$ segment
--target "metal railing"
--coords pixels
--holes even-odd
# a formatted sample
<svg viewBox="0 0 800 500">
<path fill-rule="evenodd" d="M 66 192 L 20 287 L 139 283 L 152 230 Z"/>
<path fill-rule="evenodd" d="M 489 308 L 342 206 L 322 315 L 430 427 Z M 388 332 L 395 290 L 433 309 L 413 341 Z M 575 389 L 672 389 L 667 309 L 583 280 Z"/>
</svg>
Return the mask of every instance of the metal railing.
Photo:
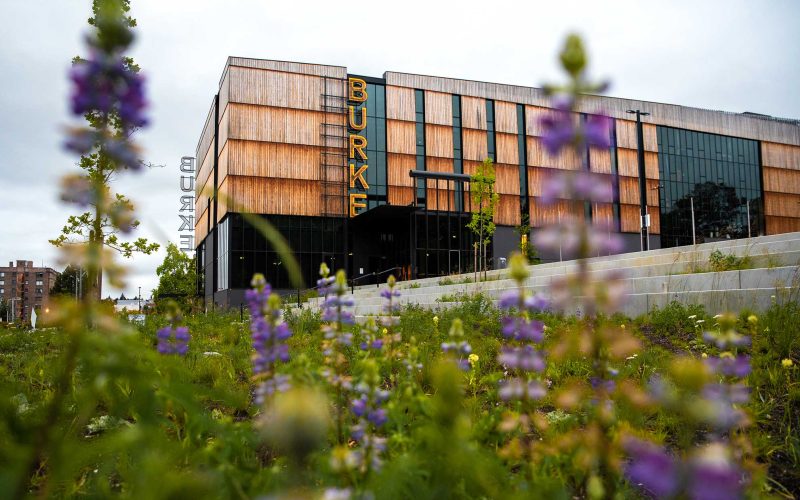
<svg viewBox="0 0 800 500">
<path fill-rule="evenodd" d="M 354 293 L 354 288 L 357 281 L 368 278 L 375 278 L 375 285 L 379 288 L 381 283 L 378 279 L 378 277 L 387 273 L 398 270 L 402 270 L 402 266 L 396 266 L 382 271 L 380 271 L 366 274 L 357 278 L 353 278 L 348 280 L 351 288 L 351 294 Z"/>
</svg>

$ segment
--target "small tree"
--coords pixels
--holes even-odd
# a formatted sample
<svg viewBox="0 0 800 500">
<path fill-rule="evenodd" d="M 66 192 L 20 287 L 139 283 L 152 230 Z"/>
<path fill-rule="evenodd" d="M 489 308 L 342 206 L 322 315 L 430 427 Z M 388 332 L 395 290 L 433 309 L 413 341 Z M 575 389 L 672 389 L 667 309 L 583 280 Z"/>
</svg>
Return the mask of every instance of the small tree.
<svg viewBox="0 0 800 500">
<path fill-rule="evenodd" d="M 157 288 L 153 290 L 153 299 L 157 299 L 165 295 L 171 295 L 190 298 L 196 294 L 196 284 L 197 276 L 196 272 L 195 259 L 182 252 L 175 244 L 171 243 L 167 247 L 167 253 L 162 264 L 158 266 L 156 272 L 159 277 L 159 284 Z"/>
<path fill-rule="evenodd" d="M 88 286 L 88 275 L 86 271 L 78 266 L 68 265 L 56 278 L 50 294 L 54 295 L 72 296 L 81 299 L 85 297 Z"/>
<path fill-rule="evenodd" d="M 474 248 L 476 280 L 477 282 L 477 271 L 479 267 L 484 271 L 484 278 L 487 267 L 487 245 L 491 240 L 496 228 L 493 220 L 496 207 L 499 201 L 499 195 L 494 192 L 495 179 L 495 172 L 492 159 L 486 158 L 470 178 L 470 195 L 472 203 L 472 218 L 467 226 L 475 235 L 477 239 L 473 246 Z"/>
<path fill-rule="evenodd" d="M 0 298 L 0 321 L 6 321 L 7 317 L 9 314 L 9 305 L 5 298 Z"/>
</svg>

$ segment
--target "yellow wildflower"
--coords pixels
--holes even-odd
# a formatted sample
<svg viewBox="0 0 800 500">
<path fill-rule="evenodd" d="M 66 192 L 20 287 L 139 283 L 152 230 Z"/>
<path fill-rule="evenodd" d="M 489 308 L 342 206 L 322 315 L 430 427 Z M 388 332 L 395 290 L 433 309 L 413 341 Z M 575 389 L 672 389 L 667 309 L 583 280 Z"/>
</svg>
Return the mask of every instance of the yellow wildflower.
<svg viewBox="0 0 800 500">
<path fill-rule="evenodd" d="M 793 362 L 791 359 L 787 358 L 784 358 L 781 363 L 784 368 L 789 368 L 793 366 Z"/>
<path fill-rule="evenodd" d="M 388 334 L 388 330 L 387 328 L 383 328 L 382 330 L 382 334 L 384 335 Z"/>
<path fill-rule="evenodd" d="M 708 357 L 707 353 L 703 353 L 702 352 L 701 357 L 704 359 L 708 358 Z"/>
<path fill-rule="evenodd" d="M 472 364 L 473 368 L 475 364 L 479 361 L 479 357 L 477 354 L 473 353 L 468 356 L 468 360 L 471 366 Z"/>
<path fill-rule="evenodd" d="M 750 315 L 749 317 L 748 315 L 747 321 L 752 324 L 756 324 L 758 321 L 758 317 L 755 315 Z"/>
<path fill-rule="evenodd" d="M 438 316 L 434 316 L 433 319 L 434 325 L 438 326 L 439 320 Z"/>
</svg>

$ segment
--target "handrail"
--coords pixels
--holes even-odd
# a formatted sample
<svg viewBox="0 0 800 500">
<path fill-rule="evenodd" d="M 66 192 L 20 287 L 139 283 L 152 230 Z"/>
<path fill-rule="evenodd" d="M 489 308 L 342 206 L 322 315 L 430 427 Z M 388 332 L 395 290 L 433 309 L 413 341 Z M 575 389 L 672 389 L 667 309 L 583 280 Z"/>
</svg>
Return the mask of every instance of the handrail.
<svg viewBox="0 0 800 500">
<path fill-rule="evenodd" d="M 395 270 L 402 269 L 402 266 L 396 266 L 382 271 L 370 273 L 356 278 L 349 279 L 350 284 L 351 288 L 351 294 L 354 293 L 355 282 L 367 278 L 376 278 L 376 287 L 380 288 L 380 283 L 377 279 L 378 276 L 382 275 Z"/>
</svg>

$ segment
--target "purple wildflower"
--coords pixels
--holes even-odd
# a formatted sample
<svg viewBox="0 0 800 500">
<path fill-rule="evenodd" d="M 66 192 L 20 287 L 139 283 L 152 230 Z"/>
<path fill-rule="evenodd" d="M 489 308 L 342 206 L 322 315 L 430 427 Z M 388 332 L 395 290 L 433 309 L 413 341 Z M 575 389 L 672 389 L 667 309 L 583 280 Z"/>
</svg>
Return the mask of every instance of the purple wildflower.
<svg viewBox="0 0 800 500">
<path fill-rule="evenodd" d="M 740 377 L 746 377 L 751 372 L 750 357 L 743 354 L 735 356 L 711 357 L 704 360 L 707 367 L 713 372 L 723 376 Z"/>
<path fill-rule="evenodd" d="M 624 466 L 624 474 L 630 482 L 643 488 L 657 498 L 667 498 L 675 496 L 680 488 L 680 462 L 661 447 L 654 444 L 636 439 L 627 439 L 624 446 L 631 460 Z"/>
<path fill-rule="evenodd" d="M 388 420 L 387 411 L 381 405 L 389 398 L 389 392 L 379 388 L 380 379 L 377 374 L 377 365 L 373 362 L 369 362 L 366 367 L 366 373 L 363 381 L 354 388 L 359 395 L 351 401 L 351 411 L 358 419 L 357 423 L 351 427 L 351 437 L 360 444 L 360 448 L 354 451 L 355 458 L 364 472 L 381 469 L 381 455 L 385 450 L 385 438 L 378 436 L 377 432 Z"/>
<path fill-rule="evenodd" d="M 94 201 L 95 197 L 94 191 L 88 177 L 81 175 L 70 175 L 63 178 L 61 182 L 62 186 L 61 199 L 66 202 L 75 204 L 82 208 L 86 207 Z"/>
<path fill-rule="evenodd" d="M 157 331 L 156 336 L 158 341 L 157 345 L 157 349 L 159 353 L 167 355 L 175 354 L 183 356 L 188 353 L 188 345 L 190 338 L 188 327 L 184 326 L 175 327 L 171 325 L 162 328 Z"/>
<path fill-rule="evenodd" d="M 255 351 L 253 358 L 253 377 L 257 382 L 255 402 L 259 404 L 263 404 L 265 397 L 273 395 L 277 391 L 283 391 L 289 388 L 289 377 L 276 375 L 275 366 L 281 362 L 289 362 L 289 352 L 288 345 L 284 343 L 291 335 L 291 331 L 281 318 L 280 298 L 275 294 L 271 293 L 271 288 L 262 274 L 256 274 L 253 278 L 251 284 L 253 288 L 245 292 L 245 296 L 251 316 L 251 330 L 252 344 Z"/>
<path fill-rule="evenodd" d="M 554 100 L 554 108 L 552 112 L 540 119 L 540 123 L 544 130 L 542 143 L 549 155 L 556 155 L 565 147 L 572 145 L 580 151 L 591 146 L 605 148 L 610 147 L 610 136 L 612 120 L 608 117 L 601 114 L 588 116 L 584 123 L 580 123 L 576 120 L 577 116 L 572 114 L 576 101 L 570 97 L 561 97 Z"/>
<path fill-rule="evenodd" d="M 71 112 L 79 116 L 87 113 L 98 112 L 106 115 L 117 112 L 125 130 L 135 127 L 144 127 L 148 121 L 144 113 L 146 106 L 143 77 L 127 67 L 122 57 L 117 55 L 111 56 L 94 51 L 88 60 L 77 62 L 70 71 L 70 78 L 74 84 L 71 99 Z"/>
<path fill-rule="evenodd" d="M 721 443 L 712 443 L 701 450 L 690 463 L 689 482 L 689 497 L 693 499 L 712 500 L 725 500 L 743 498 L 744 477 L 742 472 L 731 459 L 729 449 Z"/>
</svg>

